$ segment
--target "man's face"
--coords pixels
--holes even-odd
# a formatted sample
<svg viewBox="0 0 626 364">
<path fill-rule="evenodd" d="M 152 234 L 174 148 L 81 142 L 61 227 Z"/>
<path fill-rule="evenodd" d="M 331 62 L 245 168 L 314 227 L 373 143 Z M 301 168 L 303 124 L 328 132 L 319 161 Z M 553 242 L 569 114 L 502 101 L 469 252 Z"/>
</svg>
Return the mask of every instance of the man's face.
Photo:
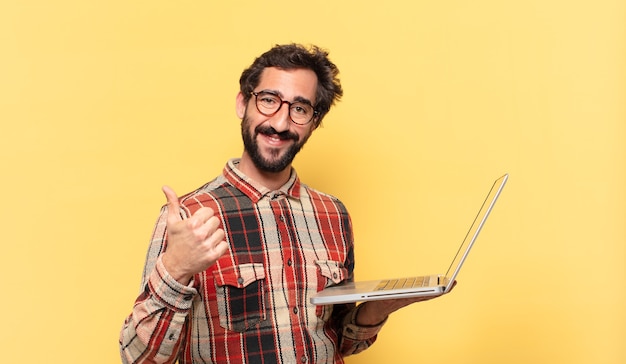
<svg viewBox="0 0 626 364">
<path fill-rule="evenodd" d="M 289 105 L 283 104 L 276 114 L 269 116 L 262 115 L 256 108 L 254 94 L 246 104 L 241 93 L 237 98 L 237 114 L 242 120 L 242 136 L 244 144 L 244 159 L 247 155 L 259 170 L 266 172 L 279 172 L 289 167 L 296 155 L 308 139 L 314 128 L 315 120 L 303 126 L 293 123 L 289 115 Z M 279 95 L 282 100 L 291 102 L 307 100 L 311 105 L 315 105 L 315 97 L 317 85 L 317 77 L 313 71 L 304 69 L 286 70 L 275 68 L 266 68 L 261 75 L 259 85 L 255 88 L 254 92 L 268 91 Z"/>
</svg>

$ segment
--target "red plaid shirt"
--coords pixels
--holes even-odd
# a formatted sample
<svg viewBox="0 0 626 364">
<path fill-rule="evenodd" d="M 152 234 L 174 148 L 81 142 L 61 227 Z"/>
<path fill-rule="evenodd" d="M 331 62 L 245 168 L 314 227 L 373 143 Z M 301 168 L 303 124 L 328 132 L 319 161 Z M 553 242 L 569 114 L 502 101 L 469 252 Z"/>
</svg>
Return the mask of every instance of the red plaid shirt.
<svg viewBox="0 0 626 364">
<path fill-rule="evenodd" d="M 294 170 L 289 181 L 279 190 L 271 191 L 250 180 L 237 169 L 238 160 L 230 160 L 224 169 L 224 174 L 181 199 L 181 214 L 189 216 L 202 206 L 209 206 L 219 215 L 230 249 L 214 266 L 196 276 L 188 286 L 180 285 L 165 270 L 160 257 L 167 244 L 166 218 L 167 206 L 163 207 L 154 231 L 148 253 L 142 281 L 142 292 L 137 299 L 132 314 L 126 319 L 120 335 L 121 357 L 125 363 L 191 363 L 343 363 L 343 357 L 366 349 L 373 343 L 382 325 L 374 327 L 355 326 L 356 309 L 354 304 L 315 306 L 309 303 L 309 298 L 324 287 L 354 278 L 353 240 L 350 218 L 343 204 L 334 197 L 321 193 L 301 184 Z"/>
</svg>

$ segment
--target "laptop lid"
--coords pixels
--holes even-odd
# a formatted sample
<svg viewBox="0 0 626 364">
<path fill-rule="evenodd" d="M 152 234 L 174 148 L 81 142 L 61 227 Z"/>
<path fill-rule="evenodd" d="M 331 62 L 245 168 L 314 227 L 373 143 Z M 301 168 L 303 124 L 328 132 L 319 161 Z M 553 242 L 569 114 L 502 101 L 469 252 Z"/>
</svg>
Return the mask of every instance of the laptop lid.
<svg viewBox="0 0 626 364">
<path fill-rule="evenodd" d="M 489 215 L 508 179 L 508 174 L 505 174 L 496 180 L 484 201 L 480 209 L 468 231 L 462 243 L 456 253 L 454 258 L 445 274 L 447 281 L 448 279 L 444 293 L 447 293 L 452 287 L 456 278 L 472 247 L 475 242 L 477 237 L 485 223 Z"/>
</svg>

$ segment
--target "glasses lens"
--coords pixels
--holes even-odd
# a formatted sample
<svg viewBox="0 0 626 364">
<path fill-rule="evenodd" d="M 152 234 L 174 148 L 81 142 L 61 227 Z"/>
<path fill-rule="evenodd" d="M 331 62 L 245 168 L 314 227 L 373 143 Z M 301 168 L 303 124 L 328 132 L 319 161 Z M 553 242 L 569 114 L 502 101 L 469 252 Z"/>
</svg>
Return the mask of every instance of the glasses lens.
<svg viewBox="0 0 626 364">
<path fill-rule="evenodd" d="M 314 114 L 314 110 L 312 106 L 308 104 L 304 103 L 296 102 L 291 105 L 290 110 L 290 116 L 294 123 L 301 124 L 306 124 L 312 119 Z"/>
<path fill-rule="evenodd" d="M 276 95 L 264 92 L 260 92 L 256 97 L 256 103 L 258 110 L 262 113 L 267 115 L 275 113 L 282 105 L 282 100 Z"/>
</svg>

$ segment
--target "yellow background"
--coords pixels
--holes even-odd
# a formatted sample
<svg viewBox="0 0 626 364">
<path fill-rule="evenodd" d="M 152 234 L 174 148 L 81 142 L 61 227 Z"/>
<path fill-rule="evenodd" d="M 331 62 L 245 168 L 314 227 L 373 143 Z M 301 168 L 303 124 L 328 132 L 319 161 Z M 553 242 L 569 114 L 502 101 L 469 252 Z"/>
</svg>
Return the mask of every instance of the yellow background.
<svg viewBox="0 0 626 364">
<path fill-rule="evenodd" d="M 626 168 L 626 6 L 623 0 L 330 1 L 301 2 L 221 1 L 67 1 L 24 0 L 0 4 L 0 143 L 2 252 L 0 258 L 2 328 L 0 332 L 1 362 L 30 363 L 118 363 L 118 331 L 139 290 L 140 276 L 151 230 L 162 202 L 161 184 L 170 184 L 182 195 L 219 174 L 227 159 L 241 155 L 239 124 L 234 111 L 239 74 L 256 56 L 278 42 L 314 43 L 328 49 L 341 72 L 345 95 L 294 162 L 305 183 L 342 198 L 352 213 L 357 243 L 357 277 L 364 278 L 438 272 L 445 268 L 494 178 L 507 171 L 512 177 L 463 271 L 453 294 L 394 314 L 373 348 L 348 360 L 352 363 L 626 363 L 626 270 L 625 266 Z"/>
</svg>

